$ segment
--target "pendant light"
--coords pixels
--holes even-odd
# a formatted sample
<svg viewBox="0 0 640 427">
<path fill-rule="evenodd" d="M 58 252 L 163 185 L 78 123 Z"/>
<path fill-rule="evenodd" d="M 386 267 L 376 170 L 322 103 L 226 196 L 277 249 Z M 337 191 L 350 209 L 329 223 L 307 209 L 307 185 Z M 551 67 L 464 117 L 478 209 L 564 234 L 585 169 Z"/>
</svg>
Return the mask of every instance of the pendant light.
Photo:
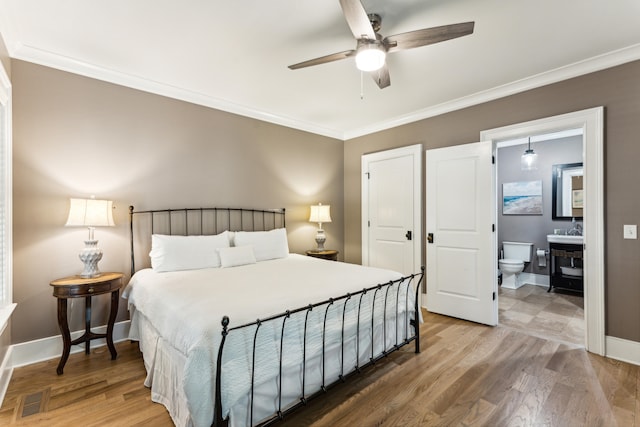
<svg viewBox="0 0 640 427">
<path fill-rule="evenodd" d="M 537 170 L 537 155 L 531 147 L 531 139 L 529 136 L 528 141 L 528 148 L 521 157 L 521 169 L 525 171 Z"/>
</svg>

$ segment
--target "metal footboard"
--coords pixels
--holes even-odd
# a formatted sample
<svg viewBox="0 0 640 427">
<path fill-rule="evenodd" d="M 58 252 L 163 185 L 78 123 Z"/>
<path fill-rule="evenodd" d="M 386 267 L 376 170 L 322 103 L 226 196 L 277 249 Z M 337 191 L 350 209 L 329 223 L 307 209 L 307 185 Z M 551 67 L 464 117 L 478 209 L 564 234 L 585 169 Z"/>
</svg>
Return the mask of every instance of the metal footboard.
<svg viewBox="0 0 640 427">
<path fill-rule="evenodd" d="M 249 421 L 251 425 L 267 426 L 281 419 L 287 414 L 306 404 L 310 400 L 324 393 L 335 385 L 411 342 L 415 342 L 415 352 L 420 353 L 419 323 L 420 316 L 418 295 L 424 276 L 424 266 L 421 272 L 382 284 L 302 307 L 239 326 L 229 327 L 230 319 L 225 315 L 222 320 L 222 336 L 217 356 L 213 427 L 227 427 L 230 418 L 224 416 L 222 403 L 223 375 L 223 356 L 226 341 L 231 334 L 249 331 L 254 328 L 250 371 L 251 387 L 249 393 Z M 254 420 L 254 390 L 256 386 L 256 345 L 261 327 L 268 323 L 273 323 L 281 331 L 280 336 L 278 361 L 277 396 L 273 396 L 278 405 L 271 418 Z M 301 372 L 302 393 L 297 401 L 283 408 L 283 362 L 285 351 L 285 331 L 288 320 L 295 315 L 304 313 L 304 321 L 302 345 Z M 321 336 L 321 384 L 318 390 L 307 391 L 308 324 L 309 315 L 315 309 L 324 309 Z M 339 351 L 340 357 L 340 371 L 336 380 L 327 383 L 325 368 L 327 345 L 327 319 L 330 308 L 342 305 Z M 360 349 L 361 333 L 368 333 L 370 329 L 363 329 L 363 298 L 372 293 L 370 336 L 371 353 L 366 362 L 360 363 Z M 350 322 L 355 323 L 355 354 L 356 364 L 345 371 L 345 343 L 350 337 L 345 335 L 345 325 Z M 380 329 L 380 322 L 382 330 L 382 343 L 376 347 L 382 349 L 376 352 L 375 333 L 376 324 Z M 348 301 L 358 301 L 356 313 L 348 312 L 347 307 Z M 391 322 L 394 326 L 395 336 L 391 345 L 386 342 L 394 336 L 389 334 L 388 326 Z M 396 309 L 389 313 L 388 304 L 394 304 Z M 409 296 L 412 292 L 415 299 L 410 307 Z M 376 312 L 376 303 L 383 305 L 383 309 Z M 355 319 L 348 318 L 355 315 Z"/>
</svg>

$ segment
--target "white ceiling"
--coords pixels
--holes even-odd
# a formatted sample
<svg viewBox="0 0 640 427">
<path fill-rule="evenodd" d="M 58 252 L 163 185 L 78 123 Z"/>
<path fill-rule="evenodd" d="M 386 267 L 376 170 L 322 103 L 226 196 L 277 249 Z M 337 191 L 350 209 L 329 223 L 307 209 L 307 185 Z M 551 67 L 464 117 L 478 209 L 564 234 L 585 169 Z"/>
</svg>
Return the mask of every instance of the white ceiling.
<svg viewBox="0 0 640 427">
<path fill-rule="evenodd" d="M 286 66 L 323 55 L 355 48 L 355 42 L 343 16 L 338 0 L 171 0 L 0 0 L 0 30 L 12 57 L 340 139 L 348 139 L 633 60 L 640 59 L 640 0 L 361 0 L 366 10 L 382 15 L 382 34 L 386 36 L 423 28 L 475 20 L 475 34 L 433 45 L 388 55 L 392 86 L 382 90 L 365 74 L 362 100 L 360 75 L 352 59 L 291 71 Z"/>
</svg>

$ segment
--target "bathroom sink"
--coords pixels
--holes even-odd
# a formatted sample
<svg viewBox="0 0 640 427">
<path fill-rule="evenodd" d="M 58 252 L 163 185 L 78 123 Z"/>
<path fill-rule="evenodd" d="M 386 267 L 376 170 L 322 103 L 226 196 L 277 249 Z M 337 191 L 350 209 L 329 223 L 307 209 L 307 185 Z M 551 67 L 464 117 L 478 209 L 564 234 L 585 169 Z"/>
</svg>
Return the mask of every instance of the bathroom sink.
<svg viewBox="0 0 640 427">
<path fill-rule="evenodd" d="M 551 234 L 547 236 L 548 242 L 552 243 L 575 244 L 579 245 L 583 244 L 583 236 L 565 235 L 559 235 Z"/>
<path fill-rule="evenodd" d="M 581 277 L 583 274 L 583 269 L 578 267 L 562 266 L 560 266 L 562 274 L 568 276 Z"/>
</svg>

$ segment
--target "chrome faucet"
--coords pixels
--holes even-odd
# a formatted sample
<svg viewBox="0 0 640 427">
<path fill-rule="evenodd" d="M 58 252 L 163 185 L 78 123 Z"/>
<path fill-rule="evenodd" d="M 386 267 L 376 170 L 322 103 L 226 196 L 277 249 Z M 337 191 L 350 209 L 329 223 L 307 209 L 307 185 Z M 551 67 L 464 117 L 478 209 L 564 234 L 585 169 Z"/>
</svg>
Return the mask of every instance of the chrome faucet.
<svg viewBox="0 0 640 427">
<path fill-rule="evenodd" d="M 567 233 L 567 235 L 582 236 L 583 232 L 583 228 L 582 224 L 576 222 L 574 217 L 573 219 L 572 217 L 572 227 Z"/>
</svg>

